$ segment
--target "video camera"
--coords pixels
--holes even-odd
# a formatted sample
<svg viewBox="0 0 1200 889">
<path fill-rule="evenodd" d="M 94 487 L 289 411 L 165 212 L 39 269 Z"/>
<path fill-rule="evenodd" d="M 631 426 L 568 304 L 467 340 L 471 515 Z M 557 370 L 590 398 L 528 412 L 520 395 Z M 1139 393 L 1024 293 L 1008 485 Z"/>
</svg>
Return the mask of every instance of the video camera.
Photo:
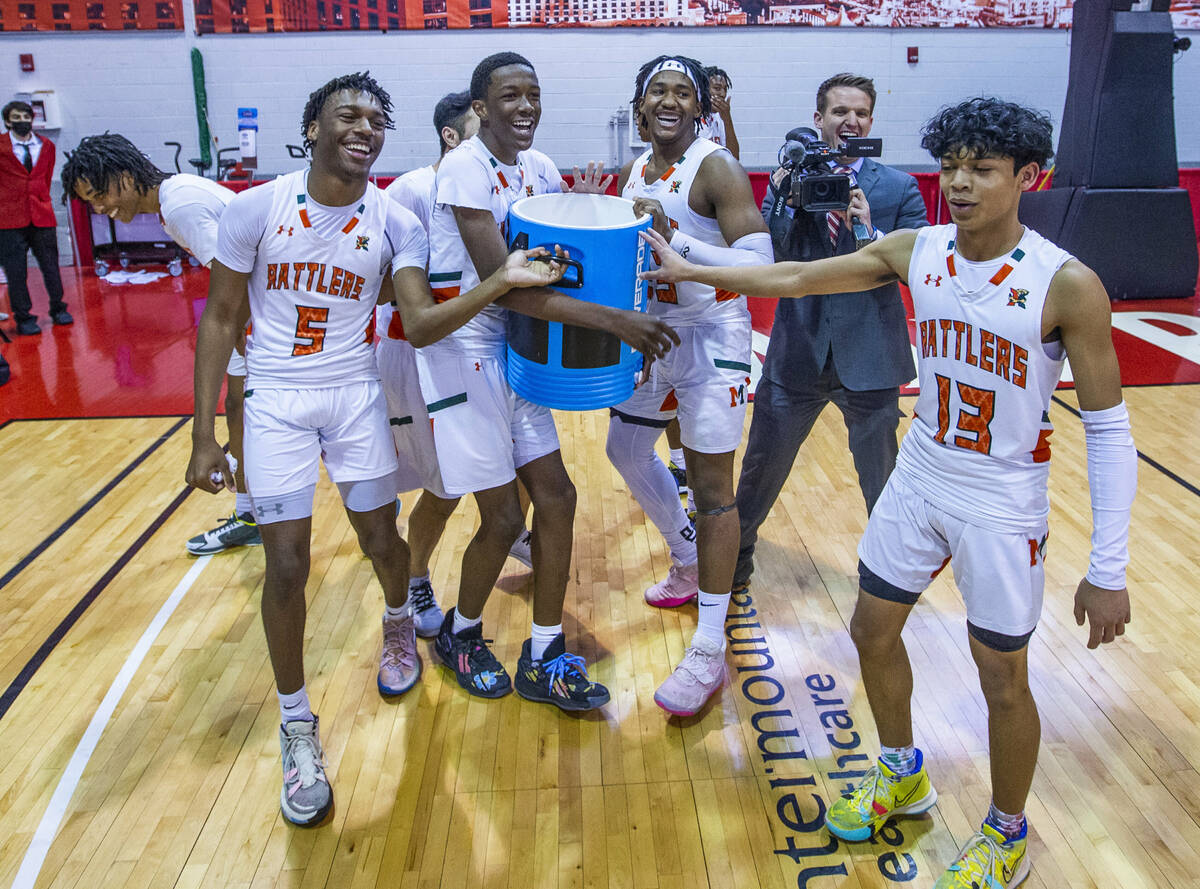
<svg viewBox="0 0 1200 889">
<path fill-rule="evenodd" d="M 879 157 L 882 152 L 882 139 L 855 137 L 846 138 L 844 145 L 836 149 L 821 141 L 816 131 L 806 127 L 798 127 L 788 132 L 779 154 L 779 164 L 791 174 L 791 195 L 793 204 L 811 212 L 832 211 L 843 211 L 849 206 L 851 189 L 856 185 L 851 174 L 830 172 L 829 163 L 840 157 Z"/>
</svg>

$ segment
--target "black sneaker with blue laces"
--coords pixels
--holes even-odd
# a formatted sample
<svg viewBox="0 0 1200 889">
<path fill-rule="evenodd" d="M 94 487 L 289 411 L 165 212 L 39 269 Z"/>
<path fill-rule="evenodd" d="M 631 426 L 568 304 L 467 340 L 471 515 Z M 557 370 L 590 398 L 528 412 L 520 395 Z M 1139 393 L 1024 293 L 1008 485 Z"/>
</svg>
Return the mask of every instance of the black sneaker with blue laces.
<svg viewBox="0 0 1200 889">
<path fill-rule="evenodd" d="M 487 646 L 492 640 L 483 638 L 481 623 L 466 629 L 457 634 L 452 631 L 456 608 L 451 608 L 446 614 L 434 644 L 435 651 L 441 661 L 454 672 L 459 685 L 471 694 L 486 698 L 499 698 L 509 693 L 513 689 L 509 675 Z"/>
<path fill-rule="evenodd" d="M 668 468 L 677 486 L 678 493 L 682 494 L 686 492 L 688 488 L 687 478 L 685 469 L 679 467 L 672 460 L 668 464 Z"/>
<path fill-rule="evenodd" d="M 565 652 L 565 636 L 560 633 L 546 649 L 541 660 L 533 660 L 531 656 L 531 639 L 525 640 L 519 660 L 515 683 L 516 693 L 529 700 L 553 704 L 566 711 L 580 711 L 598 708 L 610 702 L 610 694 L 605 686 L 590 681 L 583 657 Z"/>
</svg>

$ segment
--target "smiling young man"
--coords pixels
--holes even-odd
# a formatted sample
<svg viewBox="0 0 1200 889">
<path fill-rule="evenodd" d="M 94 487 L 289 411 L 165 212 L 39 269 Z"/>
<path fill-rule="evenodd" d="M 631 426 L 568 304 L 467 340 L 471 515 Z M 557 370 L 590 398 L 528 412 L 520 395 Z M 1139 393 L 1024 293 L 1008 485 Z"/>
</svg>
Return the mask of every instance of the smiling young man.
<svg viewBox="0 0 1200 889">
<path fill-rule="evenodd" d="M 230 473 L 212 431 L 222 367 L 249 313 L 245 426 L 246 477 L 263 540 L 266 564 L 261 611 L 281 710 L 280 740 L 283 763 L 282 811 L 286 820 L 303 826 L 318 823 L 333 805 L 316 723 L 304 682 L 303 648 L 312 509 L 320 459 L 339 490 L 362 551 L 370 559 L 386 599 L 378 688 L 386 696 L 402 695 L 420 676 L 411 603 L 407 602 L 408 548 L 397 532 L 394 516 L 396 453 L 368 332 L 377 300 L 394 294 L 411 342 L 419 346 L 445 335 L 513 286 L 553 283 L 562 274 L 559 265 L 526 261 L 531 254 L 517 250 L 498 271 L 453 304 L 435 305 L 426 280 L 427 242 L 420 221 L 367 180 L 391 124 L 391 97 L 366 73 L 337 77 L 310 95 L 301 126 L 306 148 L 312 148 L 312 166 L 237 195 L 222 216 L 208 302 L 199 326 L 196 355 L 193 443 L 187 483 L 214 493 Z"/>
<path fill-rule="evenodd" d="M 118 134 L 107 133 L 84 138 L 67 159 L 61 174 L 65 194 L 74 195 L 89 204 L 94 212 L 128 224 L 137 214 L 157 213 L 167 234 L 205 267 L 210 267 L 216 254 L 219 220 L 235 193 L 212 180 L 190 174 L 169 174 L 159 169 L 131 141 Z M 187 539 L 186 548 L 192 555 L 206 555 L 245 545 L 262 544 L 246 487 L 243 468 L 243 394 L 246 371 L 244 355 L 234 348 L 227 363 L 225 409 L 230 454 L 238 467 L 234 473 L 235 501 L 233 513 L 218 526 Z"/>
<path fill-rule="evenodd" d="M 669 608 L 699 598 L 699 625 L 679 665 L 655 693 L 655 703 L 674 715 L 692 715 L 724 681 L 724 624 L 737 550 L 738 521 L 733 488 L 733 454 L 742 437 L 750 370 L 751 324 L 744 296 L 698 284 L 653 288 L 650 313 L 680 330 L 681 345 L 652 366 L 649 381 L 612 409 L 606 451 L 640 505 L 666 539 L 673 559 L 667 578 L 644 591 L 648 604 Z M 652 148 L 621 170 L 622 195 L 634 201 L 635 212 L 651 214 L 655 231 L 676 251 L 700 263 L 753 265 L 772 262 L 771 244 L 745 172 L 723 147 L 697 136 L 701 117 L 711 111 L 707 74 L 697 61 L 681 56 L 661 56 L 643 65 L 637 74 L 634 104 L 644 119 Z M 677 483 L 653 449 L 658 438 L 676 416 L 697 511 L 694 531 L 679 501 Z"/>
<path fill-rule="evenodd" d="M 709 66 L 705 70 L 709 80 L 711 112 L 702 117 L 698 135 L 728 149 L 735 160 L 740 159 L 740 147 L 732 119 L 730 93 L 732 86 L 732 81 L 728 73 L 718 66 Z"/>
<path fill-rule="evenodd" d="M 707 269 L 673 259 L 652 277 L 673 281 L 698 280 L 768 298 L 866 289 L 900 279 L 912 289 L 920 349 L 920 395 L 894 471 L 872 513 L 859 548 L 860 593 L 850 628 L 883 752 L 861 785 L 829 807 L 828 830 L 849 841 L 866 840 L 893 815 L 923 813 L 937 801 L 920 752 L 914 747 L 911 714 L 912 672 L 900 632 L 920 594 L 949 562 L 966 606 L 969 641 L 987 706 L 993 801 L 987 817 L 936 884 L 936 889 L 1009 888 L 1029 874 L 1024 808 L 1036 766 L 1041 727 L 1026 675 L 1028 644 L 1041 611 L 1047 538 L 1050 398 L 1069 358 L 1084 426 L 1093 516 L 1091 563 L 1075 594 L 1075 621 L 1090 621 L 1089 649 L 1114 640 L 1131 618 L 1125 575 L 1130 514 L 1138 466 L 1111 336 L 1111 309 L 1103 286 L 1093 271 L 1018 221 L 1018 202 L 1052 154 L 1052 128 L 1048 117 L 1012 103 L 981 97 L 942 110 L 923 129 L 922 145 L 941 163 L 941 189 L 950 206 L 952 224 L 893 233 L 857 252 L 811 263 L 781 263 L 766 269 Z"/>
<path fill-rule="evenodd" d="M 505 311 L 509 308 L 549 320 L 608 330 L 638 349 L 660 356 L 673 340 L 668 327 L 646 316 L 585 303 L 552 290 L 533 289 L 511 294 L 435 345 L 418 351 L 422 387 L 431 419 L 443 484 L 450 496 L 472 493 L 480 510 L 480 527 L 464 551 L 458 602 L 447 614 L 434 648 L 468 693 L 492 699 L 507 694 L 514 684 L 483 638 L 481 614 L 523 521 L 515 482 L 518 476 L 528 491 L 534 509 L 532 554 L 534 591 L 531 633 L 519 657 L 515 686 L 521 696 L 569 710 L 593 709 L 609 701 L 608 690 L 590 681 L 582 658 L 567 652 L 561 621 L 572 551 L 575 489 L 564 467 L 551 411 L 514 394 L 505 378 Z M 453 303 L 459 290 L 494 271 L 503 262 L 507 249 L 503 231 L 510 206 L 522 197 L 562 191 L 562 179 L 551 159 L 531 147 L 541 113 L 541 90 L 531 62 L 516 53 L 498 53 L 481 61 L 471 79 L 472 106 L 480 120 L 479 133 L 445 156 L 437 172 L 437 193 L 430 229 L 430 280 L 439 297 Z M 601 192 L 609 181 L 589 166 L 589 174 L 576 179 L 575 190 Z"/>
</svg>

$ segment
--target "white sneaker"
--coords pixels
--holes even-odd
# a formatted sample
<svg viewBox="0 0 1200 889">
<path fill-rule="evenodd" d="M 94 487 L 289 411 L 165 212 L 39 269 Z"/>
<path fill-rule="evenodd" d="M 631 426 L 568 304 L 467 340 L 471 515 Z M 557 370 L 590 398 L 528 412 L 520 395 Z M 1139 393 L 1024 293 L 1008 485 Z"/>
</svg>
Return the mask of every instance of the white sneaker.
<svg viewBox="0 0 1200 889">
<path fill-rule="evenodd" d="M 322 747 L 319 739 L 317 717 L 312 721 L 302 720 L 292 721 L 280 726 L 280 738 L 283 772 L 283 784 L 281 794 L 281 811 L 286 820 L 299 826 L 311 826 L 321 821 L 333 806 L 332 791 L 325 774 Z"/>
<path fill-rule="evenodd" d="M 645 602 L 656 607 L 677 607 L 695 599 L 698 593 L 698 562 L 687 565 L 677 564 L 673 559 L 667 578 L 646 589 L 644 593 Z"/>
<path fill-rule="evenodd" d="M 532 532 L 529 530 L 523 530 L 511 547 L 509 553 L 510 556 L 523 564 L 528 568 L 532 569 L 532 557 L 531 548 Z"/>
<path fill-rule="evenodd" d="M 725 675 L 724 642 L 717 647 L 705 637 L 695 636 L 683 659 L 676 669 L 656 691 L 654 697 L 656 704 L 669 713 L 680 716 L 691 716 L 701 709 L 710 696 L 723 684 Z"/>
</svg>

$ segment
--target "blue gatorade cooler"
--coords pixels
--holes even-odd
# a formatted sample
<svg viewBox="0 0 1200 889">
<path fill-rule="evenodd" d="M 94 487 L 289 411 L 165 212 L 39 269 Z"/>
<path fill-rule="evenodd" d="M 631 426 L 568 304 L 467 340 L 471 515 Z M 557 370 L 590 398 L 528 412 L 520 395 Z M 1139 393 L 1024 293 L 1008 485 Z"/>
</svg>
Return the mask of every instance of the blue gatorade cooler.
<svg viewBox="0 0 1200 889">
<path fill-rule="evenodd" d="M 586 302 L 622 309 L 646 311 L 646 283 L 636 276 L 643 269 L 648 249 L 637 233 L 651 227 L 650 215 L 634 216 L 632 201 L 619 197 L 567 193 L 532 196 L 515 202 L 510 209 L 507 223 L 511 249 L 561 246 L 570 253 L 571 265 L 555 289 Z M 636 375 L 642 364 L 642 354 L 606 332 L 539 320 L 510 311 L 508 323 L 507 376 L 513 391 L 530 401 L 556 409 L 590 410 L 619 404 L 632 394 Z"/>
</svg>

